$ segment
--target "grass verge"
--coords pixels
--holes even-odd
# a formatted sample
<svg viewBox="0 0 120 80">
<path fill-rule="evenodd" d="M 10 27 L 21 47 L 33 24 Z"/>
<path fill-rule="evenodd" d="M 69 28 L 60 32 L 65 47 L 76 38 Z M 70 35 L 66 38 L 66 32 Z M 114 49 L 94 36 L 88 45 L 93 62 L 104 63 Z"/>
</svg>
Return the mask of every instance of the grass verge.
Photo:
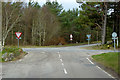
<svg viewBox="0 0 120 80">
<path fill-rule="evenodd" d="M 44 46 L 35 46 L 31 45 L 25 46 L 20 46 L 20 48 L 38 48 L 49 47 L 47 48 L 52 47 L 54 47 L 52 48 L 57 47 L 62 47 L 75 46 L 85 45 L 89 43 L 87 42 L 83 42 L 85 43 L 73 43 L 62 45 L 56 45 Z M 6 47 L 16 47 L 18 46 L 13 46 L 9 45 L 11 46 L 7 45 Z M 97 43 L 97 41 L 96 41 L 92 42 L 90 43 L 93 44 Z M 99 42 L 100 42 L 100 41 L 99 40 Z"/>
<path fill-rule="evenodd" d="M 84 47 L 85 49 L 92 50 L 90 49 L 99 50 L 114 50 L 114 49 L 113 45 L 108 45 L 110 46 L 109 49 L 107 44 L 103 44 L 105 45 L 98 45 L 94 46 Z M 116 45 L 116 49 L 118 49 L 119 51 L 120 47 L 119 49 Z"/>
<path fill-rule="evenodd" d="M 120 66 L 118 57 L 120 57 L 120 53 L 118 52 L 111 52 L 109 53 L 105 53 L 97 55 L 93 55 L 92 57 L 94 61 L 95 59 L 95 61 L 109 69 L 110 69 L 116 73 L 120 75 L 120 68 L 119 70 Z"/>
<path fill-rule="evenodd" d="M 13 61 L 17 60 L 21 58 L 25 55 L 27 54 L 20 48 L 10 47 L 5 47 L 1 53 L 0 54 L 0 58 L 1 62 L 4 62 Z"/>
</svg>

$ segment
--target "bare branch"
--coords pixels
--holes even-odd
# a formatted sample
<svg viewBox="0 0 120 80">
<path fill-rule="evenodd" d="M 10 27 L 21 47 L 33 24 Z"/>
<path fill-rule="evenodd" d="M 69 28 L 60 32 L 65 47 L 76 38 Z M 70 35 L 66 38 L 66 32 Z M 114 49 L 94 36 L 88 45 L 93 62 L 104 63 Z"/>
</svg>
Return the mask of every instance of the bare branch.
<svg viewBox="0 0 120 80">
<path fill-rule="evenodd" d="M 99 27 L 102 31 L 102 27 L 97 23 L 94 23 Z"/>
</svg>

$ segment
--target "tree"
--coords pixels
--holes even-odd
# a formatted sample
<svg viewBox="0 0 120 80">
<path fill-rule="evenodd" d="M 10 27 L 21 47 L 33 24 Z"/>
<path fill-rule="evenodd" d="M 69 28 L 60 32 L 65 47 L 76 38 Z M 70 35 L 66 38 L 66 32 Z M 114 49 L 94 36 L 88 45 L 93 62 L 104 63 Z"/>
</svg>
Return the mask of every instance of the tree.
<svg viewBox="0 0 120 80">
<path fill-rule="evenodd" d="M 43 45 L 47 45 L 50 44 L 52 38 L 57 36 L 60 29 L 60 25 L 56 15 L 54 15 L 51 11 L 51 9 L 50 11 L 48 6 L 43 6 L 42 10 L 41 11 L 41 16 L 40 17 L 41 21 L 40 21 L 43 28 L 42 32 L 43 30 L 42 34 L 43 32 Z"/>
<path fill-rule="evenodd" d="M 57 16 L 58 16 L 62 13 L 61 12 L 63 9 L 62 5 L 61 5 L 57 2 L 52 1 L 54 2 L 50 3 L 52 2 L 47 2 L 45 5 L 49 7 L 50 11 Z"/>
<path fill-rule="evenodd" d="M 1 35 L 2 31 L 2 2 L 0 0 L 0 48 L 2 51 L 2 33 Z"/>
<path fill-rule="evenodd" d="M 103 5 L 104 9 L 103 21 L 102 32 L 102 44 L 105 44 L 106 42 L 106 28 L 107 20 L 107 16 L 108 8 L 107 10 L 108 4 L 109 3 L 105 2 L 103 3 L 104 7 Z"/>
<path fill-rule="evenodd" d="M 2 39 L 3 47 L 5 45 L 5 41 L 7 37 L 9 32 L 13 29 L 14 26 L 15 28 L 15 24 L 19 22 L 21 15 L 21 10 L 22 6 L 20 5 L 23 3 L 13 3 L 7 2 L 9 3 L 3 3 L 3 10 L 2 8 L 3 16 L 3 20 L 2 18 L 3 22 L 2 20 L 3 25 L 1 26 L 3 26 L 2 29 Z"/>
</svg>

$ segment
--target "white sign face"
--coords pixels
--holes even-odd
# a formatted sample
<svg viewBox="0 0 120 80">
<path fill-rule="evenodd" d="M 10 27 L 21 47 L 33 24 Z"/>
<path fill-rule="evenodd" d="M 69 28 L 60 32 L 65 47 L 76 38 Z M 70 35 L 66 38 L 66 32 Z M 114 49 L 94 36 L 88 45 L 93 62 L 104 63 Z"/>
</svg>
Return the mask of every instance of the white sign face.
<svg viewBox="0 0 120 80">
<path fill-rule="evenodd" d="M 73 38 L 72 34 L 70 34 L 70 38 Z"/>
<path fill-rule="evenodd" d="M 70 40 L 72 41 L 74 39 L 71 38 Z"/>
<path fill-rule="evenodd" d="M 92 35 L 87 35 L 88 38 L 92 37 L 90 36 Z"/>
<path fill-rule="evenodd" d="M 18 39 L 19 39 L 22 33 L 21 32 L 17 32 L 15 33 Z"/>
<path fill-rule="evenodd" d="M 112 35 L 112 37 L 115 37 L 113 38 L 117 37 L 117 33 L 115 32 L 113 32 Z"/>
<path fill-rule="evenodd" d="M 21 33 L 17 33 L 16 35 L 18 36 L 16 37 L 20 37 Z"/>
</svg>

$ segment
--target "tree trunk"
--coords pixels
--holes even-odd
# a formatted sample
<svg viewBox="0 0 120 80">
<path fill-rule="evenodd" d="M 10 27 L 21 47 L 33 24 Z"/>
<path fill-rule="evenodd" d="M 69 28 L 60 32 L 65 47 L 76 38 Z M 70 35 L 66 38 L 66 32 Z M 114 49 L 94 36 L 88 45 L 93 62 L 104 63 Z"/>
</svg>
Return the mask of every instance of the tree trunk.
<svg viewBox="0 0 120 80">
<path fill-rule="evenodd" d="M 39 46 L 41 46 L 42 34 L 41 36 L 42 33 L 40 31 L 39 36 Z"/>
<path fill-rule="evenodd" d="M 35 43 L 35 39 L 34 41 L 35 37 L 34 39 L 35 29 L 35 24 L 33 19 L 33 21 L 32 32 L 32 45 L 36 44 Z"/>
<path fill-rule="evenodd" d="M 0 0 L 0 49 L 2 52 L 2 2 Z"/>
<path fill-rule="evenodd" d="M 45 45 L 45 44 L 46 32 L 44 28 L 43 37 L 43 45 Z"/>
<path fill-rule="evenodd" d="M 119 42 L 120 42 L 120 16 L 119 16 L 119 32 L 118 32 L 118 39 L 119 39 Z M 120 44 L 120 43 L 119 44 Z"/>
<path fill-rule="evenodd" d="M 105 44 L 106 38 L 105 40 L 106 36 L 106 30 L 107 18 L 107 5 L 108 4 L 104 3 L 105 7 L 105 13 L 104 18 L 103 25 L 102 38 L 102 44 Z"/>
<path fill-rule="evenodd" d="M 12 46 L 14 42 L 14 34 L 12 29 Z"/>
<path fill-rule="evenodd" d="M 34 28 L 32 26 L 32 45 L 34 45 Z"/>
<path fill-rule="evenodd" d="M 25 25 L 24 36 L 24 40 L 23 45 L 26 45 L 26 41 L 27 35 L 27 27 Z"/>
</svg>

